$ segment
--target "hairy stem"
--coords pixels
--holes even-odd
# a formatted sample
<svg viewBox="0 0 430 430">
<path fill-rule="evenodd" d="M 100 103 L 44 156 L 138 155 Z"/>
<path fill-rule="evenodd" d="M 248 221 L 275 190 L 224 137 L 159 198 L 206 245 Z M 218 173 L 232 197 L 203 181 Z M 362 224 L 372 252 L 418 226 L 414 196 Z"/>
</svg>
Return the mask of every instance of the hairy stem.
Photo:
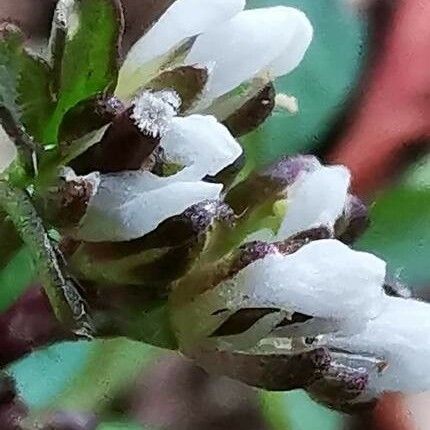
<svg viewBox="0 0 430 430">
<path fill-rule="evenodd" d="M 26 245 L 31 249 L 39 275 L 41 281 L 57 318 L 63 323 L 75 325 L 78 332 L 84 335 L 91 331 L 91 321 L 86 309 L 86 304 L 78 291 L 76 281 L 66 274 L 66 264 L 61 254 L 53 245 L 41 220 L 33 206 L 27 193 L 19 189 L 12 187 L 4 181 L 0 181 L 0 206 L 8 215 Z"/>
</svg>

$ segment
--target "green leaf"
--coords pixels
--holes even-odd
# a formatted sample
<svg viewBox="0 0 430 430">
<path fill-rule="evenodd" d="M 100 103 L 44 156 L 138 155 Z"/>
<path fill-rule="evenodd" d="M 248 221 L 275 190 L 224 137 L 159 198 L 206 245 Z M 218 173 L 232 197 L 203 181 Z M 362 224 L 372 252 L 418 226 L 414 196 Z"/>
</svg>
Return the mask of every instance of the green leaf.
<svg viewBox="0 0 430 430">
<path fill-rule="evenodd" d="M 124 339 L 117 339 L 105 341 L 98 341 L 92 350 L 85 367 L 73 380 L 71 384 L 61 393 L 52 399 L 52 407 L 58 409 L 100 412 L 104 410 L 112 399 L 116 397 L 121 390 L 131 385 L 143 368 L 147 364 L 158 354 L 158 350 L 145 344 Z"/>
<path fill-rule="evenodd" d="M 47 64 L 41 59 L 37 57 L 24 47 L 24 36 L 18 28 L 10 24 L 5 23 L 0 26 L 0 107 L 5 108 L 16 125 L 23 125 L 27 133 L 39 140 L 42 136 L 44 128 L 53 109 L 53 105 L 50 93 L 50 70 Z"/>
<path fill-rule="evenodd" d="M 362 50 L 364 27 L 358 17 L 345 7 L 344 2 L 337 0 L 316 1 L 312 0 L 251 0 L 246 3 L 248 8 L 273 6 L 281 4 L 296 7 L 307 13 L 314 27 L 314 40 L 304 60 L 294 72 L 276 81 L 277 90 L 298 98 L 300 111 L 297 115 L 291 115 L 284 112 L 275 112 L 264 125 L 244 139 L 249 157 L 258 165 L 267 164 L 283 155 L 310 151 L 319 146 L 322 138 L 330 129 L 334 120 L 343 110 L 345 101 L 353 87 L 363 59 Z"/>
<path fill-rule="evenodd" d="M 0 271 L 5 267 L 22 246 L 22 242 L 19 235 L 11 222 L 8 218 L 4 213 L 0 212 Z"/>
<path fill-rule="evenodd" d="M 260 392 L 260 398 L 261 410 L 271 430 L 337 430 L 341 428 L 342 420 L 341 415 L 324 407 L 319 405 L 310 399 L 304 391 L 300 390 L 296 390 L 288 393 L 274 392 Z"/>
<path fill-rule="evenodd" d="M 54 79 L 56 83 L 57 106 L 49 125 L 45 131 L 44 144 L 53 144 L 57 143 L 58 130 L 65 113 L 80 102 L 100 92 L 112 92 L 116 85 L 119 61 L 119 41 L 122 33 L 123 21 L 121 6 L 116 0 L 77 0 L 69 1 L 63 0 L 58 3 L 54 24 L 52 45 L 53 49 Z"/>
<path fill-rule="evenodd" d="M 268 425 L 271 430 L 287 430 L 291 429 L 290 422 L 288 415 L 285 410 L 285 406 L 283 396 L 276 392 L 260 391 L 259 396 L 261 411 Z"/>
<path fill-rule="evenodd" d="M 394 277 L 398 276 L 409 285 L 428 285 L 430 281 L 430 267 L 429 263 L 430 247 L 430 188 L 415 189 L 402 185 L 387 192 L 378 199 L 372 208 L 370 216 L 371 222 L 370 228 L 358 243 L 357 248 L 374 253 L 388 262 L 388 272 Z"/>
<path fill-rule="evenodd" d="M 3 312 L 14 303 L 36 277 L 36 270 L 33 259 L 32 253 L 28 247 L 22 247 L 9 262 L 0 272 L 0 312 Z"/>
</svg>

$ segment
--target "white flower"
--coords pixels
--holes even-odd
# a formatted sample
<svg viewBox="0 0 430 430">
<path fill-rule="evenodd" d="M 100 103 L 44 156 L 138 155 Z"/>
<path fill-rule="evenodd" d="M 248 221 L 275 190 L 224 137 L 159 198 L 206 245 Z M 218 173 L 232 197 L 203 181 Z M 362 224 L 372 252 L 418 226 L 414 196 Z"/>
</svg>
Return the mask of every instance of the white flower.
<svg viewBox="0 0 430 430">
<path fill-rule="evenodd" d="M 212 184 L 201 181 L 187 182 L 173 180 L 169 177 L 165 178 L 159 177 L 149 172 L 135 172 L 101 175 L 100 182 L 97 192 L 90 201 L 87 211 L 75 236 L 79 239 L 91 242 L 116 241 L 123 241 L 135 239 L 141 237 L 155 229 L 160 223 L 166 219 L 183 212 L 189 207 L 202 201 L 210 199 L 217 199 L 222 189 L 222 184 Z"/>
<path fill-rule="evenodd" d="M 336 223 L 344 214 L 348 215 L 351 196 L 349 192 L 351 177 L 349 170 L 345 167 L 340 165 L 324 166 L 314 157 L 306 156 L 306 166 L 301 162 L 302 156 L 287 158 L 285 164 L 290 163 L 292 171 L 299 170 L 299 172 L 293 173 L 286 171 L 284 166 L 280 168 L 281 172 L 276 174 L 289 176 L 293 174 L 284 190 L 286 211 L 279 228 L 276 233 L 266 228 L 255 232 L 247 237 L 246 242 L 254 240 L 275 241 L 282 241 L 298 233 L 315 228 L 323 227 L 334 233 Z"/>
<path fill-rule="evenodd" d="M 221 125 L 214 116 L 193 115 L 185 117 L 177 117 L 172 120 L 172 126 L 161 142 L 161 146 L 164 151 L 164 155 L 170 162 L 184 166 L 184 169 L 174 176 L 176 179 L 187 180 L 201 179 L 208 175 L 213 176 L 232 163 L 242 154 L 242 148 L 231 135 L 225 126 Z"/>
<path fill-rule="evenodd" d="M 348 169 L 343 166 L 323 166 L 321 165 L 310 171 L 303 172 L 292 185 L 287 188 L 287 211 L 277 235 L 278 240 L 282 240 L 299 232 L 313 228 L 323 226 L 333 231 L 336 222 L 343 213 L 346 207 L 348 199 L 348 192 L 350 185 L 350 173 Z"/>
<path fill-rule="evenodd" d="M 180 165 L 183 169 L 169 177 L 160 177 L 149 172 L 140 171 L 101 175 L 101 182 L 96 194 L 89 202 L 87 213 L 81 221 L 80 227 L 76 234 L 77 239 L 94 242 L 131 240 L 145 235 L 153 230 L 163 221 L 182 212 L 189 207 L 205 200 L 219 198 L 223 187 L 222 184 L 213 184 L 202 181 L 205 176 L 214 175 L 232 163 L 242 152 L 242 148 L 223 125 L 211 116 L 192 115 L 185 117 L 175 117 L 171 119 L 171 126 L 165 131 L 160 144 L 167 162 Z"/>
<path fill-rule="evenodd" d="M 158 59 L 191 37 L 197 37 L 184 62 L 191 65 L 196 64 L 207 66 L 211 72 L 205 95 L 207 105 L 214 99 L 230 91 L 242 83 L 262 74 L 268 74 L 273 78 L 289 73 L 301 62 L 313 36 L 312 25 L 303 13 L 293 8 L 282 6 L 249 10 L 244 11 L 245 0 L 176 0 L 149 32 L 140 39 L 131 49 L 120 72 L 117 94 L 120 98 L 129 99 L 143 83 L 141 79 L 151 77 L 152 63 L 159 65 Z"/>
<path fill-rule="evenodd" d="M 251 79 L 259 74 L 267 73 L 273 78 L 287 74 L 298 66 L 311 42 L 313 34 L 313 29 L 306 16 L 296 9 L 282 6 L 258 9 L 244 11 L 218 26 L 213 28 L 198 38 L 186 60 L 187 64 L 213 64 L 213 67 L 206 95 L 207 99 L 212 100 L 230 91 L 242 83 Z"/>
<path fill-rule="evenodd" d="M 386 363 L 380 372 L 370 378 L 368 386 L 363 398 L 372 398 L 386 391 L 409 393 L 417 393 L 430 390 L 430 305 L 411 299 L 384 296 L 382 311 L 378 317 L 367 321 L 363 330 L 353 335 L 338 333 L 323 337 L 320 343 L 327 345 L 332 348 L 339 348 L 351 354 L 373 356 Z"/>
<path fill-rule="evenodd" d="M 243 337 L 248 339 L 247 347 L 257 347 L 259 341 L 268 336 L 317 336 L 326 330 L 344 329 L 346 327 L 353 332 L 358 331 L 368 320 L 376 317 L 381 313 L 384 301 L 383 285 L 385 278 L 385 262 L 370 254 L 355 251 L 338 241 L 330 239 L 311 242 L 292 254 L 284 255 L 279 252 L 270 252 L 240 270 L 237 274 L 179 306 L 173 305 L 173 313 L 178 335 L 185 345 L 201 342 L 208 343 L 204 338 L 211 335 L 222 323 L 241 309 L 264 309 L 279 310 L 265 317 L 265 322 L 259 321 L 258 336 L 255 327 L 242 335 L 240 341 L 243 349 Z M 299 313 L 315 319 L 319 323 L 309 327 L 310 331 L 306 333 L 296 333 L 297 326 L 290 326 L 277 332 L 275 329 L 281 320 L 290 318 L 294 313 Z M 226 339 L 213 338 L 212 344 L 225 345 L 229 344 L 228 348 L 238 348 L 238 336 L 232 336 Z"/>
<path fill-rule="evenodd" d="M 87 211 L 76 234 L 79 239 L 90 241 L 119 241 L 135 239 L 148 233 L 169 217 L 179 214 L 188 207 L 207 199 L 220 197 L 222 185 L 204 183 L 205 176 L 213 176 L 234 162 L 242 154 L 242 149 L 226 128 L 210 115 L 178 116 L 181 101 L 173 90 L 151 91 L 144 87 L 171 63 L 171 56 L 188 41 L 181 56 L 177 54 L 172 66 L 199 64 L 207 69 L 209 78 L 203 93 L 203 104 L 208 105 L 216 98 L 261 74 L 269 75 L 271 79 L 289 72 L 297 66 L 303 57 L 312 39 L 312 27 L 305 15 L 296 9 L 284 7 L 269 8 L 244 11 L 245 0 L 176 0 L 148 32 L 132 47 L 120 71 L 116 95 L 127 105 L 131 105 L 132 109 L 130 117 L 142 133 L 159 139 L 165 162 L 179 168 L 178 172 L 168 177 L 160 177 L 148 172 L 125 172 L 112 175 L 102 175 L 98 190 L 89 203 Z M 61 0 L 57 10 L 63 10 L 61 4 L 67 4 L 69 0 Z"/>
</svg>

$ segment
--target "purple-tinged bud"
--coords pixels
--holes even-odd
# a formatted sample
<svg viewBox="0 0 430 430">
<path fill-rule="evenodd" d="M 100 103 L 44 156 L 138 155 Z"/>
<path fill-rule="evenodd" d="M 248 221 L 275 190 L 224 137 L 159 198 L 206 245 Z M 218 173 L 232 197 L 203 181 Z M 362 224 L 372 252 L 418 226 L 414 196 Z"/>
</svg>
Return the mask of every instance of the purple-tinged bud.
<svg viewBox="0 0 430 430">
<path fill-rule="evenodd" d="M 247 353 L 224 351 L 202 352 L 196 358 L 200 365 L 211 373 L 230 377 L 252 386 L 272 391 L 284 391 L 302 388 L 310 385 L 321 377 L 321 375 L 329 369 L 331 360 L 329 351 L 323 347 L 315 349 L 296 352 L 286 352 L 282 350 L 265 354 L 259 353 Z"/>
<path fill-rule="evenodd" d="M 110 173 L 128 170 L 139 170 L 158 146 L 163 135 L 167 132 L 171 120 L 177 113 L 181 103 L 179 96 L 173 90 L 166 90 L 156 92 L 144 91 L 135 99 L 131 107 L 117 115 L 100 142 L 94 145 L 70 164 L 78 174 L 87 174 L 94 171 L 98 171 L 102 173 Z"/>
<path fill-rule="evenodd" d="M 333 235 L 329 228 L 323 227 L 316 228 L 304 231 L 290 237 L 284 241 L 280 241 L 275 243 L 278 250 L 284 255 L 288 255 L 293 253 L 297 251 L 302 247 L 307 244 L 313 241 L 333 238 Z"/>
<path fill-rule="evenodd" d="M 312 155 L 297 155 L 299 156 L 287 157 L 283 157 L 277 162 L 265 169 L 262 173 L 262 175 L 269 177 L 273 180 L 276 180 L 282 183 L 285 187 L 295 182 L 299 175 L 305 172 L 311 172 L 320 167 L 320 163 L 316 157 Z"/>
<path fill-rule="evenodd" d="M 343 243 L 351 244 L 355 242 L 365 231 L 369 226 L 370 222 L 368 208 L 357 196 L 349 194 L 348 199 L 343 216 L 338 220 L 335 226 L 336 235 Z"/>
<path fill-rule="evenodd" d="M 59 135 L 59 140 L 61 143 L 61 150 L 64 151 L 75 140 L 85 135 L 106 125 L 112 121 L 125 110 L 123 103 L 115 97 L 103 94 L 98 94 L 83 101 L 67 112 L 61 124 Z"/>
<path fill-rule="evenodd" d="M 196 233 L 201 233 L 207 230 L 213 222 L 220 221 L 232 226 L 235 221 L 234 213 L 228 205 L 219 201 L 213 200 L 215 201 L 205 201 L 192 206 L 186 210 L 183 214 L 178 216 L 177 219 L 183 219 L 188 221 Z"/>
<path fill-rule="evenodd" d="M 165 292 L 164 288 L 170 283 L 182 276 L 194 260 L 214 228 L 219 224 L 232 226 L 235 219 L 232 211 L 225 203 L 210 200 L 202 202 L 192 206 L 179 215 L 170 218 L 161 223 L 156 229 L 141 238 L 129 241 L 119 242 L 84 243 L 75 251 L 71 259 L 72 266 L 81 279 L 91 280 L 105 283 L 139 285 L 145 284 L 156 287 L 160 294 Z"/>
<path fill-rule="evenodd" d="M 38 199 L 36 203 L 40 211 L 49 222 L 55 227 L 66 231 L 77 227 L 85 214 L 92 198 L 96 193 L 100 182 L 98 173 L 94 173 L 84 176 L 77 176 L 70 168 L 65 168 L 63 172 L 59 177 L 57 186 L 48 191 L 46 195 Z"/>
<path fill-rule="evenodd" d="M 321 165 L 315 156 L 297 156 L 295 157 L 286 157 L 261 171 L 253 173 L 250 177 L 232 189 L 226 196 L 226 201 L 234 210 L 238 215 L 250 209 L 261 205 L 270 201 L 275 201 L 286 197 L 286 188 L 294 183 L 301 173 L 313 171 Z"/>
<path fill-rule="evenodd" d="M 236 259 L 234 259 L 231 269 L 230 275 L 233 276 L 240 271 L 249 265 L 256 261 L 264 258 L 270 254 L 274 254 L 278 252 L 278 247 L 274 244 L 268 243 L 260 241 L 254 241 L 244 245 L 239 248 Z"/>
<path fill-rule="evenodd" d="M 43 290 L 38 287 L 32 287 L 27 291 L 5 312 L 0 315 L 0 366 L 5 366 L 18 359 L 23 357 L 36 349 L 61 340 L 75 339 L 75 336 L 62 326 L 55 316 L 48 299 Z"/>
<path fill-rule="evenodd" d="M 330 352 L 332 359 L 329 367 L 322 372 L 320 378 L 315 381 L 306 388 L 309 393 L 315 400 L 335 409 L 350 413 L 365 409 L 373 405 L 375 398 L 367 393 L 369 385 L 370 379 L 380 372 L 385 365 L 383 361 L 371 357 L 352 355 L 336 352 Z"/>
</svg>

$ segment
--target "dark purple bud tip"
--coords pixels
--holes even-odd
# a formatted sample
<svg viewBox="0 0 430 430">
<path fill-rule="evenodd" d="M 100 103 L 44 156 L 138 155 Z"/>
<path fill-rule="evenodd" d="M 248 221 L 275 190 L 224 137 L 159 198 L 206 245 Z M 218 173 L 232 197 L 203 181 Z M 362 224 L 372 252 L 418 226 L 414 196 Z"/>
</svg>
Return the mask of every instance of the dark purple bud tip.
<svg viewBox="0 0 430 430">
<path fill-rule="evenodd" d="M 139 112 L 139 116 L 136 112 L 136 105 L 134 105 L 116 115 L 108 129 L 100 142 L 94 145 L 72 162 L 71 165 L 76 172 L 81 175 L 96 171 L 103 173 L 109 173 L 118 172 L 126 170 L 137 170 L 143 167 L 160 143 L 162 132 L 166 126 L 167 119 L 162 120 L 158 117 L 163 115 L 163 113 L 155 112 L 145 112 L 142 106 Z M 166 105 L 170 105 L 166 101 Z M 144 115 L 147 115 L 146 120 Z"/>
<path fill-rule="evenodd" d="M 267 176 L 286 186 L 291 185 L 298 177 L 302 172 L 310 172 L 316 169 L 320 164 L 317 158 L 311 155 L 298 155 L 300 156 L 288 157 L 284 157 L 274 164 L 265 169 L 262 173 L 263 176 Z"/>
<path fill-rule="evenodd" d="M 336 371 L 332 370 L 323 375 L 323 377 L 310 386 L 310 390 L 314 395 L 318 395 L 318 398 L 336 403 L 336 400 L 341 401 L 352 400 L 361 394 L 366 388 L 368 383 L 369 377 L 367 373 L 364 369 L 351 369 L 347 368 L 341 369 L 337 368 Z"/>
<path fill-rule="evenodd" d="M 81 102 L 67 112 L 61 124 L 59 136 L 63 151 L 73 144 L 73 141 L 91 132 L 100 128 L 109 123 L 125 109 L 121 101 L 115 97 L 103 94 L 98 94 Z"/>
<path fill-rule="evenodd" d="M 381 372 L 381 368 L 387 364 L 378 358 L 372 357 L 351 355 L 341 352 L 331 351 L 331 355 L 332 359 L 329 367 L 322 372 L 320 378 L 307 387 L 308 392 L 318 401 L 336 409 L 348 412 L 365 408 L 374 400 L 366 394 L 370 378 Z"/>
<path fill-rule="evenodd" d="M 307 230 L 290 237 L 284 241 L 276 242 L 276 246 L 280 252 L 284 255 L 289 255 L 298 251 L 302 247 L 307 244 L 313 241 L 332 238 L 333 236 L 332 232 L 328 228 L 324 227 L 320 227 L 308 230 Z"/>
<path fill-rule="evenodd" d="M 369 213 L 367 206 L 357 197 L 349 194 L 344 214 L 337 222 L 335 227 L 336 235 L 342 242 L 349 244 L 353 243 L 363 234 L 370 224 Z"/>
<path fill-rule="evenodd" d="M 195 232 L 205 232 L 214 222 L 219 221 L 231 226 L 235 223 L 235 216 L 233 210 L 226 204 L 216 200 L 211 200 L 209 201 L 205 201 L 192 206 L 183 213 L 183 217 L 190 222 L 192 227 Z"/>
<path fill-rule="evenodd" d="M 80 221 L 86 213 L 89 203 L 97 190 L 97 182 L 94 177 L 93 179 L 85 177 L 77 177 L 70 180 L 64 179 L 61 184 L 58 190 L 58 210 L 55 224 L 61 227 L 70 227 L 78 225 Z"/>
<path fill-rule="evenodd" d="M 316 169 L 320 164 L 316 157 L 308 155 L 307 156 L 285 157 L 274 164 L 260 171 L 253 173 L 244 181 L 240 183 L 229 191 L 226 197 L 226 202 L 234 209 L 237 214 L 241 214 L 250 209 L 269 202 L 278 200 L 285 197 L 286 192 L 286 188 L 294 182 L 302 172 L 307 172 Z"/>
<path fill-rule="evenodd" d="M 97 428 L 98 422 L 97 418 L 91 414 L 86 414 L 75 412 L 68 412 L 60 411 L 52 413 L 48 418 L 47 417 L 44 421 L 41 428 L 43 430 L 94 430 Z"/>
<path fill-rule="evenodd" d="M 270 254 L 274 254 L 278 252 L 278 247 L 274 244 L 268 243 L 261 241 L 255 241 L 247 243 L 241 246 L 237 252 L 237 255 L 233 262 L 231 266 L 230 276 L 233 276 L 246 267 L 256 261 L 264 258 Z"/>
<path fill-rule="evenodd" d="M 320 377 L 322 373 L 328 369 L 331 360 L 329 351 L 324 348 L 295 352 L 286 352 L 282 351 L 264 354 L 256 354 L 224 351 L 202 354 L 199 358 L 199 363 L 210 372 L 227 376 L 240 381 L 251 386 L 273 391 L 287 391 L 305 387 L 311 384 Z"/>
</svg>

